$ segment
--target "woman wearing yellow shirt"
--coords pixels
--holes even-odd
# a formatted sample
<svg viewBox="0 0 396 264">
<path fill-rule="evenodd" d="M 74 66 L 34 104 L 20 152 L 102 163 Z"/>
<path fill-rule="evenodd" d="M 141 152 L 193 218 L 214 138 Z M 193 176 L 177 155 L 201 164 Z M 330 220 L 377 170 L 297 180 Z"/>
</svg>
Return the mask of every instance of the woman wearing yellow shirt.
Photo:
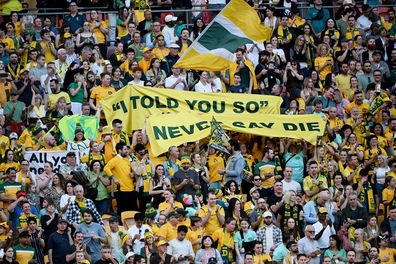
<svg viewBox="0 0 396 264">
<path fill-rule="evenodd" d="M 194 252 L 197 252 L 199 247 L 203 241 L 204 231 L 202 227 L 202 220 L 200 217 L 196 216 L 192 216 L 191 219 L 191 226 L 189 231 L 186 236 L 186 239 L 190 241 L 193 247 Z"/>
<path fill-rule="evenodd" d="M 106 36 L 108 33 L 108 21 L 100 21 L 99 18 L 98 12 L 95 10 L 91 10 L 90 15 L 91 19 L 89 23 L 91 31 L 95 36 L 102 55 L 104 58 L 106 55 L 107 50 L 106 45 Z"/>
<path fill-rule="evenodd" d="M 4 161 L 0 164 L 0 172 L 1 172 L 5 173 L 7 169 L 13 167 L 18 171 L 20 170 L 20 166 L 19 162 L 15 161 L 14 160 L 14 152 L 10 149 L 6 151 L 4 156 L 2 160 Z"/>
<path fill-rule="evenodd" d="M 395 178 L 392 176 L 387 176 L 385 179 L 384 188 L 382 192 L 382 201 L 385 208 L 384 215 L 387 217 L 390 206 L 394 206 L 396 203 L 395 198 L 394 200 L 395 195 L 396 183 L 396 178 Z"/>
<path fill-rule="evenodd" d="M 220 229 L 218 229 L 213 233 L 212 237 L 214 241 L 214 242 L 218 242 L 218 249 L 221 255 L 224 262 L 224 264 L 229 264 L 233 262 L 234 260 L 233 256 L 235 243 L 234 242 L 234 234 L 236 227 L 236 220 L 233 218 L 228 218 L 225 223 L 225 227 Z"/>
<path fill-rule="evenodd" d="M 329 55 L 329 51 L 330 49 L 328 45 L 324 44 L 320 44 L 318 47 L 318 51 L 317 52 L 319 56 L 315 58 L 315 70 L 319 72 L 320 78 L 321 80 L 325 80 L 327 74 L 331 73 L 333 69 L 334 63 L 334 62 L 333 58 Z"/>
</svg>

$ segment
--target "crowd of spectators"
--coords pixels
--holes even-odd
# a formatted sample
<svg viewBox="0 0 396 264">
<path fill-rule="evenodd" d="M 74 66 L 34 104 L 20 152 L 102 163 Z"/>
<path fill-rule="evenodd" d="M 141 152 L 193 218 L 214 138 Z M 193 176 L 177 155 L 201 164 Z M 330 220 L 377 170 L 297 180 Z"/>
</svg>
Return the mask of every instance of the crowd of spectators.
<svg viewBox="0 0 396 264">
<path fill-rule="evenodd" d="M 192 1 L 193 27 L 187 19 L 170 0 L 155 2 L 164 9 L 174 8 L 175 13 L 152 12 L 145 1 L 135 2 L 145 9 L 128 8 L 123 1 L 114 1 L 114 6 L 120 9 L 116 19 L 94 9 L 81 13 L 75 1 L 68 2 L 69 13 L 60 21 L 38 13 L 18 13 L 27 3 L 11 0 L 5 0 L 0 7 L 10 16 L 3 16 L 0 29 L 0 253 L 4 264 L 43 264 L 162 263 L 196 264 L 331 263 L 396 263 L 396 158 L 394 142 L 396 134 L 396 25 L 394 8 L 377 6 L 375 0 L 361 6 L 350 0 L 344 0 L 338 9 L 325 9 L 321 0 L 314 0 L 304 15 L 293 0 L 272 1 L 266 8 L 257 2 L 249 2 L 257 11 L 262 23 L 273 30 L 269 41 L 244 45 L 235 50 L 235 63 L 227 70 L 216 72 L 179 69 L 173 65 L 205 28 L 217 12 L 206 11 L 199 1 Z M 283 97 L 281 113 L 289 115 L 316 114 L 326 121 L 325 132 L 314 147 L 301 139 L 259 137 L 229 132 L 228 155 L 208 146 L 206 139 L 169 148 L 169 152 L 158 157 L 151 156 L 150 145 L 145 129 L 127 134 L 120 118 L 107 123 L 100 101 L 129 85 L 144 85 L 149 89 L 165 88 L 192 92 L 253 94 Z M 48 132 L 62 117 L 73 115 L 95 116 L 100 120 L 97 140 L 85 139 L 83 127 L 76 127 L 74 142 L 63 140 L 58 134 Z M 57 169 L 49 160 L 34 174 L 25 151 L 47 152 L 64 150 L 66 163 Z M 89 153 L 82 155 L 67 151 L 68 144 L 89 145 Z M 37 1 L 38 8 L 55 6 L 58 1 Z M 209 1 L 207 7 L 223 8 L 225 1 Z M 87 1 L 88 5 L 96 5 L 99 1 Z M 22 7 L 13 9 L 19 3 Z"/>
</svg>

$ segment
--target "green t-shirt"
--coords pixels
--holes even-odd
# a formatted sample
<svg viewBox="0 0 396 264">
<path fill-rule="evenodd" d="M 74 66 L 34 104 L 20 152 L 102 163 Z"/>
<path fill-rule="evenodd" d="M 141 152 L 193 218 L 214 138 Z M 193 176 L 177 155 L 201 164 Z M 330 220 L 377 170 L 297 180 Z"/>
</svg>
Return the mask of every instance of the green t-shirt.
<svg viewBox="0 0 396 264">
<path fill-rule="evenodd" d="M 84 97 L 84 90 L 82 86 L 75 96 L 72 96 L 70 92 L 70 90 L 76 90 L 78 88 L 78 84 L 73 82 L 74 83 L 70 83 L 69 88 L 67 89 L 69 89 L 68 93 L 70 97 L 71 102 L 79 103 L 83 103 L 85 102 Z"/>
<path fill-rule="evenodd" d="M 94 182 L 90 187 L 91 188 L 93 188 L 97 186 L 98 193 L 97 196 L 96 201 L 100 201 L 104 199 L 109 198 L 109 194 L 108 193 L 107 188 L 99 179 L 98 182 Z M 89 179 L 92 179 L 96 177 L 96 175 L 92 172 L 88 172 L 88 175 Z M 101 177 L 108 177 L 103 173 L 102 173 Z"/>
</svg>

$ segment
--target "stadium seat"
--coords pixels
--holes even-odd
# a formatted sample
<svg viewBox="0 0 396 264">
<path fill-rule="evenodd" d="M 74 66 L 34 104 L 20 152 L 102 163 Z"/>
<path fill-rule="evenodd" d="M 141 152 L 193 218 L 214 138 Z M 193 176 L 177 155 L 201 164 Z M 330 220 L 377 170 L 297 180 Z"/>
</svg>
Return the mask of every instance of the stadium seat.
<svg viewBox="0 0 396 264">
<path fill-rule="evenodd" d="M 134 215 L 139 212 L 137 211 L 126 211 L 121 213 L 121 217 L 122 223 L 126 230 L 128 230 L 131 226 L 135 224 L 134 219 Z"/>
</svg>

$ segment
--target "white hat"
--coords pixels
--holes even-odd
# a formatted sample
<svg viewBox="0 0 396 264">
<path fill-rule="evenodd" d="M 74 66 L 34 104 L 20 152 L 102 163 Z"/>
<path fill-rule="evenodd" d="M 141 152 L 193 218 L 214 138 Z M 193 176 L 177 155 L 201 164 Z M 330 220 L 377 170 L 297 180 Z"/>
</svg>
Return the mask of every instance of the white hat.
<svg viewBox="0 0 396 264">
<path fill-rule="evenodd" d="M 176 21 L 177 19 L 178 18 L 170 14 L 168 15 L 166 15 L 165 18 L 165 22 Z"/>
<path fill-rule="evenodd" d="M 18 134 L 16 132 L 12 132 L 12 134 L 11 132 L 9 138 L 12 139 L 18 139 Z"/>
<path fill-rule="evenodd" d="M 264 218 L 269 217 L 273 218 L 272 217 L 272 213 L 269 211 L 265 211 L 267 212 L 264 212 L 263 216 Z"/>
<path fill-rule="evenodd" d="M 126 257 L 127 260 L 128 258 L 135 255 L 135 253 L 131 251 L 127 253 L 125 257 Z"/>
<path fill-rule="evenodd" d="M 181 47 L 179 45 L 175 43 L 171 43 L 169 46 L 169 48 L 173 48 L 178 49 Z"/>
</svg>

